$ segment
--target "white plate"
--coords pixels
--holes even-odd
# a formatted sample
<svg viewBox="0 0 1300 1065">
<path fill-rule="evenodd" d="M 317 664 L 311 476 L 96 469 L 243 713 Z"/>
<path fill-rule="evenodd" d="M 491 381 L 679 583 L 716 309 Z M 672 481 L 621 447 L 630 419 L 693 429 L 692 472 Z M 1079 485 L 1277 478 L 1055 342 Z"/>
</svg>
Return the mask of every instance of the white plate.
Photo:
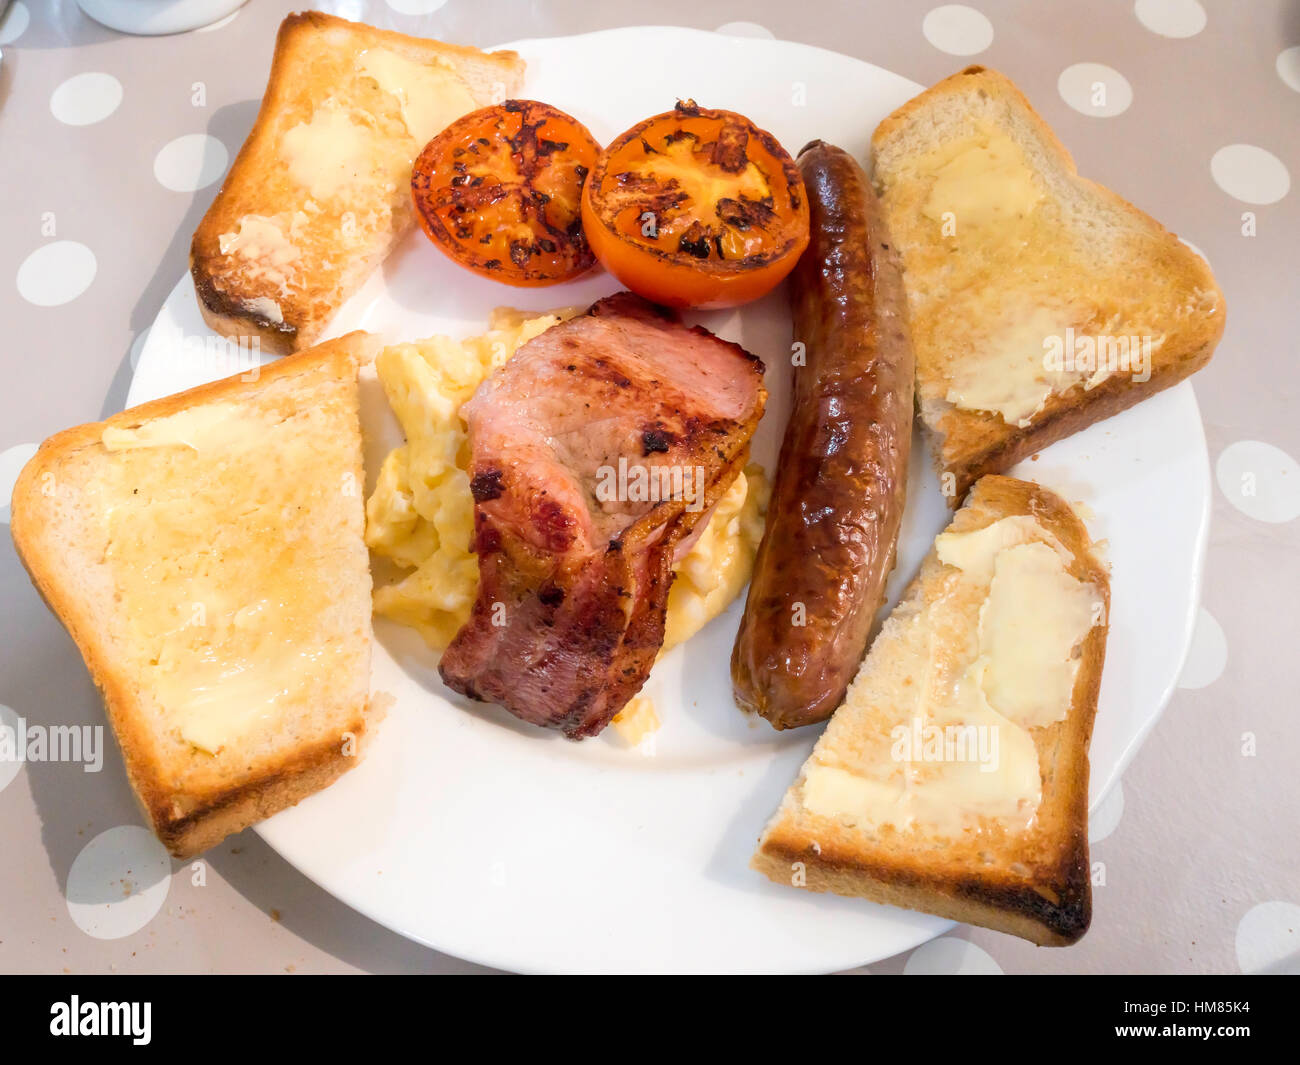
<svg viewBox="0 0 1300 1065">
<path fill-rule="evenodd" d="M 410 630 L 379 622 L 373 686 L 397 697 L 366 761 L 332 787 L 258 827 L 269 844 L 323 888 L 377 921 L 432 948 L 514 970 L 825 971 L 857 966 L 915 946 L 950 926 L 940 919 L 854 900 L 814 895 L 770 883 L 746 867 L 755 840 L 816 738 L 816 727 L 780 734 L 741 715 L 732 704 L 727 666 L 739 604 L 657 665 L 647 686 L 664 722 L 651 747 L 630 752 L 607 735 L 577 744 L 522 724 L 500 709 L 453 697 L 437 679 L 435 659 Z M 1051 448 L 1017 471 L 1093 508 L 1093 534 L 1109 541 L 1114 578 L 1110 641 L 1092 752 L 1094 801 L 1118 778 L 1170 695 L 1191 638 L 1206 534 L 1209 496 L 1208 460 L 1196 400 L 1187 383 Z M 511 44 L 529 63 L 525 95 L 550 102 L 582 119 L 601 142 L 682 97 L 744 112 L 794 151 L 817 136 L 864 156 L 873 126 L 921 87 L 869 64 L 808 46 L 666 28 L 634 28 Z M 537 308 L 586 302 L 618 288 L 603 274 L 551 290 L 509 290 L 451 265 L 417 231 L 342 313 L 331 334 L 363 326 L 393 339 L 481 331 L 493 306 L 511 303 Z M 196 354 L 207 335 L 186 276 L 164 304 L 143 350 L 129 399 L 132 404 L 223 375 Z M 787 411 L 790 328 L 782 291 L 755 305 L 698 319 L 765 358 L 772 399 L 756 440 L 754 456 L 770 469 Z M 919 439 L 891 602 L 913 573 L 948 515 Z M 400 437 L 377 387 L 370 384 L 363 401 L 369 470 Z"/>
</svg>

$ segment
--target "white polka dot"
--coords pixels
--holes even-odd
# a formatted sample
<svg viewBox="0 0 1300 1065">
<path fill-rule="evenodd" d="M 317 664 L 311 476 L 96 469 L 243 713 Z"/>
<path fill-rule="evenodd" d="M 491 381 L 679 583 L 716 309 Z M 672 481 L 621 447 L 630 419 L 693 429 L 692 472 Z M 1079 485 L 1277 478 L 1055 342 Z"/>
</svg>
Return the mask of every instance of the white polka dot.
<svg viewBox="0 0 1300 1065">
<path fill-rule="evenodd" d="M 1002 975 L 1002 970 L 996 961 L 981 948 L 970 942 L 952 937 L 944 936 L 931 941 L 914 950 L 905 963 L 904 975 Z"/>
<path fill-rule="evenodd" d="M 1238 964 L 1243 973 L 1257 973 L 1266 970 L 1300 974 L 1300 905 L 1282 901 L 1270 901 L 1255 905 L 1242 917 L 1237 929 L 1235 946 Z"/>
<path fill-rule="evenodd" d="M 719 26 L 714 32 L 735 37 L 767 39 L 774 39 L 774 34 L 768 29 L 756 23 L 743 21 L 734 21 Z"/>
<path fill-rule="evenodd" d="M 1178 680 L 1178 687 L 1186 689 L 1200 689 L 1208 686 L 1221 676 L 1226 666 L 1228 654 L 1226 636 L 1220 624 L 1203 606 L 1199 611 L 1188 656 Z"/>
<path fill-rule="evenodd" d="M 1293 46 L 1282 51 L 1278 56 L 1276 62 L 1276 69 L 1279 76 L 1285 84 L 1295 91 L 1300 92 L 1300 46 Z"/>
<path fill-rule="evenodd" d="M 1154 33 L 1171 38 L 1187 38 L 1196 35 L 1204 29 L 1207 19 L 1204 7 L 1196 0 L 1136 0 L 1135 13 L 1141 24 Z"/>
<path fill-rule="evenodd" d="M 12 4 L 7 13 L 0 21 L 0 45 L 5 45 L 15 42 L 26 30 L 30 22 L 30 12 L 26 4 L 20 1 Z"/>
<path fill-rule="evenodd" d="M 25 443 L 10 447 L 0 453 L 0 523 L 10 523 L 10 504 L 15 482 L 21 470 L 37 451 L 38 445 L 30 443 Z"/>
<path fill-rule="evenodd" d="M 1300 464 L 1283 450 L 1262 441 L 1238 441 L 1224 449 L 1216 463 L 1216 478 L 1222 493 L 1237 509 L 1257 520 L 1273 523 L 1289 522 L 1300 515 Z"/>
<path fill-rule="evenodd" d="M 1218 150 L 1211 159 L 1211 174 L 1221 189 L 1235 198 L 1249 204 L 1268 205 L 1281 200 L 1290 190 L 1290 177 L 1287 168 L 1275 155 L 1264 149 L 1250 144 L 1233 144 Z"/>
<path fill-rule="evenodd" d="M 1058 80 L 1058 91 L 1067 104 L 1080 113 L 1095 117 L 1112 117 L 1123 113 L 1132 103 L 1132 89 L 1124 76 L 1112 68 L 1099 63 L 1085 62 L 1072 65 L 1063 70 Z"/>
<path fill-rule="evenodd" d="M 445 6 L 447 0 L 387 0 L 388 6 L 399 13 L 415 15 L 433 13 Z"/>
<path fill-rule="evenodd" d="M 16 778 L 24 763 L 18 758 L 19 748 L 17 733 L 20 724 L 18 714 L 6 705 L 0 704 L 0 730 L 6 730 L 0 739 L 0 793 Z"/>
<path fill-rule="evenodd" d="M 65 894 L 71 919 L 87 934 L 98 939 L 115 939 L 128 936 L 143 928 L 161 909 L 169 890 L 171 875 L 171 863 L 168 854 L 152 833 L 139 826 L 119 826 L 98 834 L 79 854 L 69 870 Z"/>
<path fill-rule="evenodd" d="M 99 72 L 88 72 L 70 78 L 61 83 L 51 95 L 50 104 L 51 111 L 58 120 L 68 125 L 83 126 L 100 122 L 117 110 L 123 98 L 122 84 L 112 75 Z"/>
<path fill-rule="evenodd" d="M 1180 237 L 1180 241 L 1192 250 L 1208 264 L 1208 257 L 1200 247 L 1188 240 Z"/>
<path fill-rule="evenodd" d="M 180 192 L 191 192 L 207 187 L 220 179 L 225 172 L 229 159 L 228 151 L 221 141 L 207 134 L 196 133 L 184 135 L 171 141 L 158 152 L 154 162 L 154 174 L 159 183 L 169 190 Z"/>
<path fill-rule="evenodd" d="M 950 4 L 935 8 L 928 12 L 923 21 L 922 28 L 924 36 L 931 45 L 948 54 L 960 56 L 974 55 L 984 51 L 991 45 L 994 35 L 993 26 L 987 17 L 979 11 L 966 5 Z"/>
<path fill-rule="evenodd" d="M 1090 814 L 1088 824 L 1088 838 L 1090 843 L 1096 843 L 1109 837 L 1118 826 L 1124 812 L 1125 798 L 1121 781 L 1116 782 L 1098 807 Z"/>
<path fill-rule="evenodd" d="M 43 245 L 27 256 L 20 266 L 16 278 L 17 288 L 22 296 L 30 302 L 39 306 L 57 306 L 67 303 L 81 295 L 89 286 L 96 275 L 97 263 L 93 252 L 85 245 L 75 241 L 57 240 Z"/>
</svg>

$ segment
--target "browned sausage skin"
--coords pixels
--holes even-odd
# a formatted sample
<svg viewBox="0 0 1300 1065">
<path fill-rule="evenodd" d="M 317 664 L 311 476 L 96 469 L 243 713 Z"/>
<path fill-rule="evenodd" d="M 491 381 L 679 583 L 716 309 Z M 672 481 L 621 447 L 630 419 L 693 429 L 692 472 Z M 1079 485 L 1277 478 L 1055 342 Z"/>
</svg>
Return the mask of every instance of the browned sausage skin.
<svg viewBox="0 0 1300 1065">
<path fill-rule="evenodd" d="M 782 730 L 824 720 L 836 709 L 861 661 L 894 559 L 905 496 L 913 409 L 913 363 L 900 265 L 868 178 L 848 152 L 815 140 L 797 158 L 810 201 L 811 240 L 790 278 L 795 342 L 804 344 L 805 365 L 793 365 L 793 408 L 783 441 L 766 524 L 732 658 L 733 687 L 738 705 L 761 715 Z"/>
</svg>

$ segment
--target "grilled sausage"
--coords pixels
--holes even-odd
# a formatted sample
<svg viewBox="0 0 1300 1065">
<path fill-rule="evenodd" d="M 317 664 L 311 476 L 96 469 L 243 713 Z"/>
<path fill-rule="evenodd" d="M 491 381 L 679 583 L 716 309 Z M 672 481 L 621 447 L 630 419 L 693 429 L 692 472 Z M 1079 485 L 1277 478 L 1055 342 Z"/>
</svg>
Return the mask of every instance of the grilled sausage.
<svg viewBox="0 0 1300 1065">
<path fill-rule="evenodd" d="M 810 201 L 811 240 L 790 278 L 795 341 L 805 344 L 806 365 L 794 364 L 793 410 L 785 433 L 765 528 L 732 658 L 733 689 L 739 707 L 760 713 L 778 730 L 825 720 L 836 709 L 860 663 L 893 564 L 905 497 L 912 424 L 914 367 L 900 264 L 868 178 L 849 153 L 815 140 L 797 158 Z"/>
</svg>

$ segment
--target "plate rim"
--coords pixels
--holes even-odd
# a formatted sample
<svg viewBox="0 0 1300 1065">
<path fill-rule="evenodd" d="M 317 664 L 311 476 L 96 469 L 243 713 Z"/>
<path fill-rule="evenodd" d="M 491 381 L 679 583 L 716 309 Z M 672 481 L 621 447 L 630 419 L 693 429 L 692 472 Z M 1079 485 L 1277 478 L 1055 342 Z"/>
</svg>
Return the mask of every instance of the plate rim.
<svg viewBox="0 0 1300 1065">
<path fill-rule="evenodd" d="M 1199 459 L 1196 471 L 1201 505 L 1197 516 L 1190 587 L 1190 607 L 1183 622 L 1177 668 L 1164 687 L 1157 704 L 1120 754 L 1105 782 L 1088 808 L 1089 817 L 1111 794 L 1163 716 L 1179 686 L 1179 682 L 1189 659 L 1203 594 L 1203 587 L 1213 503 L 1213 488 L 1204 421 L 1191 377 L 1182 380 L 1164 391 L 1173 392 L 1185 389 L 1196 416 L 1195 423 L 1199 445 L 1196 454 Z"/>
<path fill-rule="evenodd" d="M 1198 440 L 1196 478 L 1201 498 L 1193 547 L 1194 561 L 1191 575 L 1191 608 L 1184 619 L 1178 668 L 1164 685 L 1160 699 L 1123 749 L 1091 807 L 1090 812 L 1107 798 L 1148 738 L 1171 700 L 1189 655 L 1201 598 L 1212 504 L 1208 450 L 1204 423 L 1191 381 L 1185 381 L 1194 413 Z M 275 854 L 322 890 L 376 924 L 425 947 L 468 962 L 517 973 L 553 972 L 558 970 L 533 965 L 529 955 L 513 953 L 507 943 L 500 950 L 480 941 L 466 947 L 441 945 L 412 929 L 405 921 L 372 905 L 364 893 L 330 886 L 273 840 L 274 826 L 261 821 L 251 827 Z M 744 47 L 805 49 L 847 60 L 907 83 L 920 93 L 925 86 L 874 63 L 813 44 L 776 38 L 747 38 L 700 29 L 656 24 L 610 27 L 573 34 L 523 38 L 484 47 L 485 51 L 528 48 L 536 45 L 551 48 L 562 42 L 650 33 L 691 37 L 728 38 Z M 928 915 L 935 925 L 917 928 L 911 944 L 886 953 L 875 953 L 857 963 L 861 967 L 907 952 L 951 930 L 958 922 Z M 166 343 L 161 331 L 148 337 L 133 370 L 127 399 L 135 387 L 151 347 Z M 187 269 L 158 309 L 149 327 L 150 331 L 189 279 Z M 819 965 L 781 968 L 780 972 L 807 973 L 835 971 Z M 697 971 L 699 967 L 688 964 L 670 971 Z"/>
</svg>

